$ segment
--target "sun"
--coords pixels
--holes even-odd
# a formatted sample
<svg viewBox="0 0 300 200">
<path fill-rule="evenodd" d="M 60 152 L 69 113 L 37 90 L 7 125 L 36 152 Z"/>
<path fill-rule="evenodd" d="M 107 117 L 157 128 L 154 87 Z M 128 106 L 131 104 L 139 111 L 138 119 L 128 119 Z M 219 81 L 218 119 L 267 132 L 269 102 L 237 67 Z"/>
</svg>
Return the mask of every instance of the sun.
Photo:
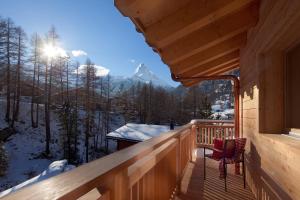
<svg viewBox="0 0 300 200">
<path fill-rule="evenodd" d="M 49 58 L 47 59 L 59 58 L 57 57 L 65 58 L 69 58 L 69 57 L 67 53 L 64 49 L 59 46 L 58 46 L 51 44 L 45 44 L 42 50 L 45 57 Z"/>
<path fill-rule="evenodd" d="M 45 56 L 49 58 L 53 58 L 57 56 L 57 47 L 54 46 L 50 44 L 46 44 L 43 49 L 43 52 Z"/>
</svg>

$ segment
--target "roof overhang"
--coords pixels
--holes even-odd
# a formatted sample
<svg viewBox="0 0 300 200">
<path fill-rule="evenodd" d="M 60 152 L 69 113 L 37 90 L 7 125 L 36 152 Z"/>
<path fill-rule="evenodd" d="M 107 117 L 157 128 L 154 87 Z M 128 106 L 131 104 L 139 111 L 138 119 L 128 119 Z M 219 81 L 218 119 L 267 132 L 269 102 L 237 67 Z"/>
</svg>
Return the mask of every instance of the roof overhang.
<svg viewBox="0 0 300 200">
<path fill-rule="evenodd" d="M 239 67 L 240 61 L 240 49 L 246 44 L 247 36 L 247 31 L 258 22 L 259 0 L 115 0 L 115 5 L 123 15 L 130 18 L 136 26 L 137 31 L 143 33 L 146 41 L 153 50 L 159 54 L 163 62 L 168 65 L 173 76 L 180 80 L 180 77 L 205 77 L 221 75 Z M 185 80 L 181 80 L 183 85 L 190 86 Z"/>
</svg>

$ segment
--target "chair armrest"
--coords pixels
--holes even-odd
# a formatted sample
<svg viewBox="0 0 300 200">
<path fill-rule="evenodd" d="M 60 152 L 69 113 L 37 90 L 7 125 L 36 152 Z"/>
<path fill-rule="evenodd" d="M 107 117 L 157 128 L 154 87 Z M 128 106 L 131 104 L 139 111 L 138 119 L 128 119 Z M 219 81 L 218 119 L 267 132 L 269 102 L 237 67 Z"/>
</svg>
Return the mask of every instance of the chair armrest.
<svg viewBox="0 0 300 200">
<path fill-rule="evenodd" d="M 218 149 L 214 148 L 210 149 L 212 150 L 220 153 L 223 153 L 223 150 Z"/>
<path fill-rule="evenodd" d="M 223 150 L 217 149 L 212 146 L 214 145 L 205 145 L 201 147 L 214 151 L 221 153 L 223 152 Z"/>
</svg>

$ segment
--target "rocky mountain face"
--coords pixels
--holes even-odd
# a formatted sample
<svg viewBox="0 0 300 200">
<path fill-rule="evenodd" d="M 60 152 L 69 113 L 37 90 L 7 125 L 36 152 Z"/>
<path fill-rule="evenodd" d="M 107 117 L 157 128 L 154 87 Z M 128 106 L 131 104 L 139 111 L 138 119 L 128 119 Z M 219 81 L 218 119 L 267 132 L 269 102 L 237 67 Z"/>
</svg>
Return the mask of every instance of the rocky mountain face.
<svg viewBox="0 0 300 200">
<path fill-rule="evenodd" d="M 145 64 L 141 63 L 142 64 L 139 64 L 135 71 L 134 75 L 131 77 L 134 81 L 138 81 L 149 84 L 151 83 L 155 86 L 167 87 L 171 87 L 171 86 L 161 79 L 156 76 L 153 72 L 149 70 L 147 66 Z"/>
<path fill-rule="evenodd" d="M 155 74 L 151 71 L 149 69 L 145 64 L 141 63 L 137 67 L 134 73 L 131 77 L 113 76 L 111 76 L 111 82 L 110 87 L 111 85 L 111 90 L 113 94 L 123 90 L 129 88 L 135 84 L 142 83 L 150 84 L 151 83 L 155 87 L 162 87 L 168 89 L 172 89 L 173 87 L 160 78 Z"/>
</svg>

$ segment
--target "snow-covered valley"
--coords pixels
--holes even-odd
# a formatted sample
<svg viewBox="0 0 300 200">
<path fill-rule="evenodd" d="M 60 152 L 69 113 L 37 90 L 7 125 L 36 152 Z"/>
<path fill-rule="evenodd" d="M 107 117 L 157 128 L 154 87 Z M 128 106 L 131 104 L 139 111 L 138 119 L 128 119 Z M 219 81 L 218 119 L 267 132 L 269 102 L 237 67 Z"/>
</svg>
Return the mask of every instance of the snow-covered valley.
<svg viewBox="0 0 300 200">
<path fill-rule="evenodd" d="M 63 159 L 63 148 L 61 144 L 61 135 L 62 131 L 57 112 L 53 111 L 51 114 L 51 140 L 50 144 L 51 156 L 50 158 L 45 158 L 42 153 L 45 151 L 45 133 L 43 105 L 40 105 L 40 117 L 39 125 L 36 129 L 31 127 L 30 114 L 30 103 L 26 102 L 24 98 L 20 105 L 20 114 L 19 119 L 15 124 L 15 128 L 16 132 L 3 144 L 8 158 L 8 167 L 5 175 L 0 178 L 0 192 L 17 185 L 36 176 L 40 178 L 34 178 L 35 181 L 39 181 L 60 173 L 56 171 L 51 176 L 47 171 L 49 165 L 55 161 Z M 84 163 L 85 148 L 84 139 L 83 126 L 79 126 L 80 132 L 78 144 L 78 153 L 80 160 L 80 164 Z M 2 98 L 0 104 L 0 130 L 8 126 L 4 119 L 6 103 Z M 123 122 L 121 117 L 112 113 L 111 128 L 113 130 L 121 126 Z M 94 139 L 90 137 L 90 142 L 91 146 L 90 155 L 91 160 L 106 155 L 104 151 L 102 152 L 97 151 L 96 153 L 92 151 L 93 147 L 92 146 Z M 108 151 L 115 151 L 115 142 L 110 141 Z M 64 160 L 63 165 L 58 171 L 63 172 L 65 167 L 68 165 Z M 102 147 L 100 148 L 104 149 L 106 143 L 101 141 Z M 84 115 L 82 109 L 80 113 L 82 119 Z M 52 169 L 50 165 L 50 171 Z M 15 189 L 11 189 L 12 192 Z"/>
</svg>

